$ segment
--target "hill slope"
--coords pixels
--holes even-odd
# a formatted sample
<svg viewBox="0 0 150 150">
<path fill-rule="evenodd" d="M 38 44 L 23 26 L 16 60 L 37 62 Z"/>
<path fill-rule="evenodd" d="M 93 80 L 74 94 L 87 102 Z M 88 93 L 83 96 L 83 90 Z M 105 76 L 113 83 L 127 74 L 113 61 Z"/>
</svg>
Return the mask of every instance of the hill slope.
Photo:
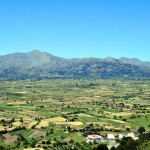
<svg viewBox="0 0 150 150">
<path fill-rule="evenodd" d="M 137 59 L 131 59 L 125 58 L 115 59 L 110 57 L 108 58 L 103 59 L 95 58 L 79 58 L 67 59 L 59 57 L 57 57 L 45 52 L 41 52 L 37 50 L 35 50 L 28 53 L 17 53 L 9 54 L 4 56 L 0 56 L 0 77 L 3 78 L 11 78 L 9 79 L 18 78 L 30 78 L 51 77 L 100 77 L 104 78 L 121 77 L 125 76 L 132 77 L 150 77 L 150 62 L 143 62 Z"/>
</svg>

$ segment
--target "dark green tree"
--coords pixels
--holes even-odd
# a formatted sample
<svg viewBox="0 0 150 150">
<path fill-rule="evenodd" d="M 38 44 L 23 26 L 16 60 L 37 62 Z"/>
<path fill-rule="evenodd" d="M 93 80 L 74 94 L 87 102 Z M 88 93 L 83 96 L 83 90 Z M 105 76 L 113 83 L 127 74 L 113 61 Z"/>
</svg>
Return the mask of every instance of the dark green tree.
<svg viewBox="0 0 150 150">
<path fill-rule="evenodd" d="M 108 150 L 108 148 L 106 144 L 100 144 L 95 148 L 92 150 Z"/>
<path fill-rule="evenodd" d="M 0 145 L 0 150 L 6 150 L 6 148 L 4 146 Z"/>
<path fill-rule="evenodd" d="M 140 142 L 141 141 L 150 141 L 150 133 L 143 133 L 139 135 Z"/>
<path fill-rule="evenodd" d="M 33 140 L 30 145 L 30 147 L 34 148 L 36 144 L 36 142 L 37 141 Z"/>
<path fill-rule="evenodd" d="M 140 145 L 141 142 L 137 140 L 134 140 L 130 137 L 124 137 L 120 142 L 120 144 L 117 148 L 117 150 L 136 150 L 136 147 Z"/>
<path fill-rule="evenodd" d="M 145 132 L 145 128 L 142 126 L 140 126 L 137 131 L 141 134 L 144 132 Z"/>
<path fill-rule="evenodd" d="M 136 148 L 138 149 L 136 150 L 150 150 L 150 141 L 148 142 L 144 142 Z"/>
<path fill-rule="evenodd" d="M 110 150 L 117 150 L 117 147 L 116 149 L 113 145 L 113 148 L 112 146 Z"/>
</svg>

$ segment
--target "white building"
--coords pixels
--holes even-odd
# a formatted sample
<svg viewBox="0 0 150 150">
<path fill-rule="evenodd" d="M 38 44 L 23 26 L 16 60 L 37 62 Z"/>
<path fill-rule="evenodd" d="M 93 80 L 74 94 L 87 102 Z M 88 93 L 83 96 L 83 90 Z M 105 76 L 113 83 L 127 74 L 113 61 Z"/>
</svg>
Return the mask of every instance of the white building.
<svg viewBox="0 0 150 150">
<path fill-rule="evenodd" d="M 98 135 L 88 135 L 88 137 L 86 137 L 86 142 L 88 143 L 92 143 L 97 142 L 95 143 L 103 142 L 103 137 Z"/>
<path fill-rule="evenodd" d="M 140 139 L 132 132 L 130 133 L 129 133 L 125 136 L 127 137 L 131 137 L 135 140 L 136 140 Z"/>
<path fill-rule="evenodd" d="M 121 139 L 126 136 L 122 134 L 118 134 L 118 138 Z"/>
<path fill-rule="evenodd" d="M 110 140 L 121 139 L 125 136 L 122 134 L 107 134 L 107 139 Z"/>
<path fill-rule="evenodd" d="M 107 134 L 107 139 L 112 140 L 114 140 L 115 139 L 115 135 L 113 134 Z"/>
</svg>

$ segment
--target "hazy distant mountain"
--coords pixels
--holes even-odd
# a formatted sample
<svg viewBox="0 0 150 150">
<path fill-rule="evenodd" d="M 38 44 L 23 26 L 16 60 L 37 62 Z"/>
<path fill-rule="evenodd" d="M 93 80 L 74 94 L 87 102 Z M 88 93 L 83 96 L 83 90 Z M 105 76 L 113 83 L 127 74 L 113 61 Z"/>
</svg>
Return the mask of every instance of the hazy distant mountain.
<svg viewBox="0 0 150 150">
<path fill-rule="evenodd" d="M 125 58 L 115 59 L 110 57 L 108 58 L 103 59 L 97 58 L 79 58 L 67 59 L 51 55 L 51 54 L 45 52 L 41 52 L 37 50 L 36 50 L 26 53 L 15 53 L 2 56 L 0 56 L 0 77 L 3 78 L 9 78 L 13 79 L 20 78 L 30 78 L 51 77 L 100 77 L 104 78 L 119 77 L 150 77 L 150 62 L 144 62 L 134 58 L 132 59 Z"/>
<path fill-rule="evenodd" d="M 146 68 L 150 68 L 150 62 L 144 61 L 142 61 L 136 58 L 131 58 L 131 59 L 123 57 L 118 60 L 124 63 L 131 64 L 144 67 Z"/>
</svg>

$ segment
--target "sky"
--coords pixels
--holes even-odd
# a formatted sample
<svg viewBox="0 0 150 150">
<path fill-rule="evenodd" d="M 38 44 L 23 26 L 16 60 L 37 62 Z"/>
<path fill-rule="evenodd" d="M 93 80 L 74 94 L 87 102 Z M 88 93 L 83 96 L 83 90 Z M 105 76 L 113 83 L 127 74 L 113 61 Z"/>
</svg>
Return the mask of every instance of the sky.
<svg viewBox="0 0 150 150">
<path fill-rule="evenodd" d="M 72 58 L 95 57 L 99 58 L 112 57 L 117 58 L 124 57 L 133 58 L 138 58 L 145 61 L 150 61 L 150 0 L 0 0 L 0 55 L 4 55 L 16 52 L 28 52 L 35 49 L 47 52 L 56 56 L 67 58 Z"/>
</svg>

